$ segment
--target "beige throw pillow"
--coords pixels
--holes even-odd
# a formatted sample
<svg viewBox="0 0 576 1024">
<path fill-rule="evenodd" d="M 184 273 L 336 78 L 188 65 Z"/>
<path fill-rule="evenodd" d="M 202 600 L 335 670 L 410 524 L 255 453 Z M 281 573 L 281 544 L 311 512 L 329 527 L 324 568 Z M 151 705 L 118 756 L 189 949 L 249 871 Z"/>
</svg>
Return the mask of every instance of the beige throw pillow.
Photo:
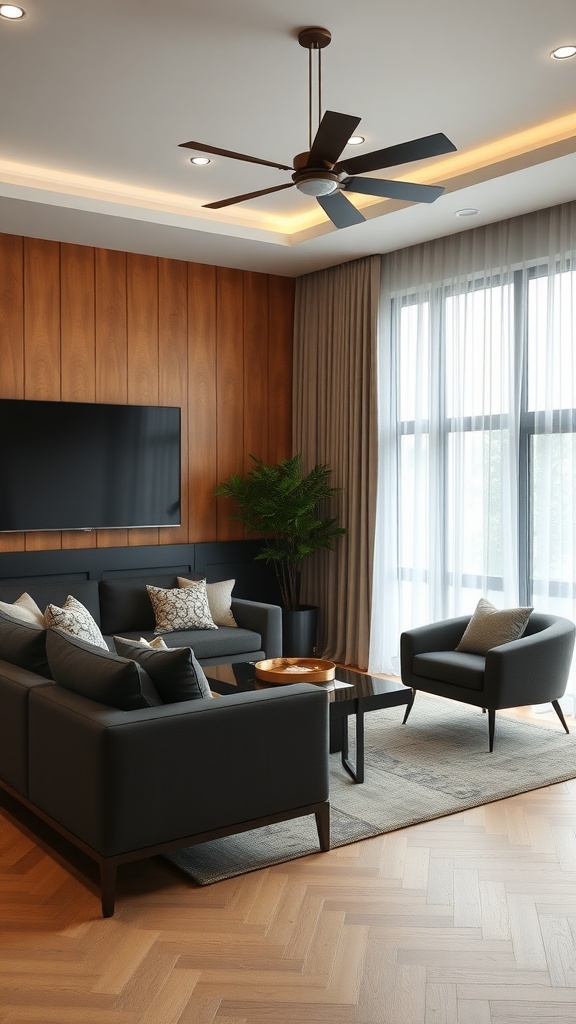
<svg viewBox="0 0 576 1024">
<path fill-rule="evenodd" d="M 209 608 L 213 620 L 217 626 L 238 627 L 231 609 L 232 591 L 235 584 L 235 579 L 206 584 L 206 589 Z M 183 588 L 191 586 L 195 582 L 187 578 L 177 577 L 178 585 Z"/>
<path fill-rule="evenodd" d="M 70 594 L 62 607 L 52 604 L 48 605 L 45 612 L 46 625 L 58 627 L 86 642 L 107 650 L 108 646 L 94 618 L 85 606 Z"/>
<path fill-rule="evenodd" d="M 25 592 L 13 603 L 0 601 L 0 609 L 13 618 L 26 622 L 30 622 L 40 626 L 46 629 L 46 624 L 45 617 L 41 610 L 31 596 Z"/>
<path fill-rule="evenodd" d="M 520 607 L 503 610 L 499 610 L 486 599 L 481 598 L 456 649 L 458 651 L 483 655 L 493 648 L 518 639 L 522 636 L 533 608 L 529 607 Z"/>
<path fill-rule="evenodd" d="M 205 581 L 196 581 L 192 587 L 165 589 L 147 585 L 147 590 L 151 600 L 156 620 L 155 633 L 161 633 L 192 629 L 216 629 L 217 627 L 211 616 L 207 598 Z"/>
</svg>

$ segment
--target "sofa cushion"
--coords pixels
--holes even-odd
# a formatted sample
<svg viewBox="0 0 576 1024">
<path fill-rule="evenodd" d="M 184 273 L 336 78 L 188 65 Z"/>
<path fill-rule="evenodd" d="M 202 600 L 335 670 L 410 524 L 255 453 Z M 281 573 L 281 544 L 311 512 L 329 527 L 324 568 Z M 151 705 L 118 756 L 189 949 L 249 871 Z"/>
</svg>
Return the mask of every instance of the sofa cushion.
<svg viewBox="0 0 576 1024">
<path fill-rule="evenodd" d="M 258 654 L 263 658 L 261 635 L 254 631 L 237 628 L 220 627 L 212 630 L 185 630 L 162 634 L 168 648 L 179 647 L 188 647 L 192 648 L 197 659 L 202 662 L 208 659 L 218 658 L 222 660 L 235 660 L 237 656 Z M 122 633 L 122 637 L 138 641 L 141 637 L 150 641 L 155 637 L 153 632 L 135 631 L 131 633 Z"/>
<path fill-rule="evenodd" d="M 146 588 L 147 583 L 163 588 L 176 587 L 176 575 L 148 576 L 142 577 L 103 579 L 99 584 L 100 614 L 100 622 L 103 634 L 110 635 L 133 633 L 139 630 L 143 632 L 153 631 L 155 627 L 155 616 L 151 601 Z"/>
<path fill-rule="evenodd" d="M 453 651 L 438 651 L 416 655 L 413 660 L 413 673 L 424 678 L 432 679 L 453 685 L 479 691 L 483 689 L 484 683 L 485 660 L 483 656 Z"/>
<path fill-rule="evenodd" d="M 238 625 L 231 610 L 232 594 L 236 579 L 231 579 L 212 583 L 206 582 L 206 591 L 209 609 L 212 619 L 217 626 L 226 626 L 234 628 Z M 185 587 L 192 586 L 195 581 L 185 577 L 177 577 L 178 587 Z"/>
<path fill-rule="evenodd" d="M 155 633 L 164 633 L 194 628 L 199 629 L 216 629 L 217 627 L 211 616 L 206 593 L 206 584 L 204 580 L 190 581 L 190 585 L 184 588 L 179 587 L 168 589 L 147 585 L 147 589 L 155 613 Z"/>
<path fill-rule="evenodd" d="M 163 702 L 167 704 L 202 698 L 211 698 L 211 691 L 204 673 L 190 647 L 167 648 L 163 650 L 154 649 L 146 641 L 142 643 L 115 636 L 114 641 L 117 653 L 124 658 L 132 658 L 148 673 Z"/>
<path fill-rule="evenodd" d="M 458 651 L 484 655 L 492 648 L 517 640 L 522 636 L 533 608 L 529 607 L 522 607 L 500 610 L 485 599 L 481 598 L 456 649 Z"/>
<path fill-rule="evenodd" d="M 46 623 L 44 614 L 32 597 L 25 591 L 22 595 L 13 602 L 8 602 L 0 601 L 0 610 L 13 617 L 20 620 L 34 623 L 45 629 Z"/>
<path fill-rule="evenodd" d="M 47 634 L 46 645 L 48 661 L 54 681 L 66 689 L 99 703 L 125 711 L 161 705 L 162 701 L 150 678 L 136 661 L 122 658 L 106 649 L 88 643 L 61 628 L 50 627 Z"/>
<path fill-rule="evenodd" d="M 50 627 L 58 627 L 77 637 L 84 640 L 88 643 L 107 649 L 107 645 L 98 625 L 86 607 L 72 595 L 68 595 L 62 607 L 50 603 L 45 610 L 46 625 Z"/>
<path fill-rule="evenodd" d="M 0 610 L 0 658 L 20 667 L 49 679 L 51 675 L 46 652 L 46 629 L 37 624 L 13 617 Z"/>
</svg>

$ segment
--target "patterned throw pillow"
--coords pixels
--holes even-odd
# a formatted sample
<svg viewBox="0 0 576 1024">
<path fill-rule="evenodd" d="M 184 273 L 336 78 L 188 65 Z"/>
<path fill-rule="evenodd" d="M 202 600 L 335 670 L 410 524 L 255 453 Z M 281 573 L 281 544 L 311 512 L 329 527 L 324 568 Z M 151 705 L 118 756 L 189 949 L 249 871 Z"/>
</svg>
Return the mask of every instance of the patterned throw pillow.
<svg viewBox="0 0 576 1024">
<path fill-rule="evenodd" d="M 150 647 L 154 649 L 168 649 L 165 642 L 161 636 L 156 636 L 151 642 L 140 636 L 139 643 L 143 645 Z"/>
<path fill-rule="evenodd" d="M 231 608 L 232 591 L 236 581 L 232 579 L 213 583 L 206 583 L 206 589 L 209 608 L 213 620 L 217 626 L 238 627 Z M 177 577 L 179 587 L 189 587 L 195 582 L 187 578 Z"/>
<path fill-rule="evenodd" d="M 30 622 L 45 628 L 46 624 L 45 617 L 41 610 L 31 596 L 25 592 L 16 600 L 12 603 L 0 601 L 0 610 L 13 617 L 21 621 Z"/>
<path fill-rule="evenodd" d="M 61 608 L 53 604 L 48 605 L 45 612 L 46 625 L 63 629 L 86 642 L 102 648 L 108 651 L 108 647 L 96 622 L 86 607 L 70 594 Z"/>
<path fill-rule="evenodd" d="M 204 580 L 196 581 L 192 587 L 165 589 L 147 585 L 147 589 L 154 611 L 156 622 L 155 633 L 160 633 L 178 631 L 190 629 L 217 629 L 211 615 L 207 599 L 206 584 Z"/>
<path fill-rule="evenodd" d="M 456 649 L 458 651 L 483 655 L 493 648 L 518 639 L 522 636 L 533 608 L 529 607 L 520 607 L 504 610 L 499 610 L 486 599 L 481 598 Z"/>
</svg>

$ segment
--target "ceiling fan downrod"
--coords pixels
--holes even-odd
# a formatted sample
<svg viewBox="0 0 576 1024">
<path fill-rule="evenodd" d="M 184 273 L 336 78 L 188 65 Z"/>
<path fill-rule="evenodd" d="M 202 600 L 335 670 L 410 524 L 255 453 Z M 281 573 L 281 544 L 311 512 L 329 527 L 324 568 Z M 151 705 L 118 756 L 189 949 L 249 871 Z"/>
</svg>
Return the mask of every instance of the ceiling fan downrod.
<svg viewBox="0 0 576 1024">
<path fill-rule="evenodd" d="M 318 114 L 318 126 L 322 118 L 322 79 L 321 50 L 331 43 L 331 32 L 323 27 L 310 27 L 301 30 L 298 35 L 298 42 L 309 51 L 308 71 L 309 79 L 309 135 L 308 146 L 311 151 L 314 134 L 313 129 L 313 97 L 314 91 L 313 52 L 317 53 L 316 71 Z"/>
</svg>

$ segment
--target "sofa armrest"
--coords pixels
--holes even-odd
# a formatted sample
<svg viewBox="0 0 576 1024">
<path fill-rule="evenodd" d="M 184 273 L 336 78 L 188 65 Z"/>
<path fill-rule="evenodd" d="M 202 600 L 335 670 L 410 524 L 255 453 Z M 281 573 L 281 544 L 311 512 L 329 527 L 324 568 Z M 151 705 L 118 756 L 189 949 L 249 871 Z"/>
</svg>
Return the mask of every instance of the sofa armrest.
<svg viewBox="0 0 576 1024">
<path fill-rule="evenodd" d="M 328 693 L 310 684 L 294 684 L 284 687 L 205 699 L 129 712 L 114 711 L 56 686 L 38 688 L 46 695 L 30 702 L 30 745 L 29 800 L 100 854 L 111 856 L 145 848 L 327 800 L 328 794 Z"/>
<path fill-rule="evenodd" d="M 244 599 L 232 598 L 231 609 L 238 626 L 261 634 L 262 645 L 266 658 L 274 658 L 282 656 L 282 610 L 280 606 L 257 602 Z"/>
</svg>

